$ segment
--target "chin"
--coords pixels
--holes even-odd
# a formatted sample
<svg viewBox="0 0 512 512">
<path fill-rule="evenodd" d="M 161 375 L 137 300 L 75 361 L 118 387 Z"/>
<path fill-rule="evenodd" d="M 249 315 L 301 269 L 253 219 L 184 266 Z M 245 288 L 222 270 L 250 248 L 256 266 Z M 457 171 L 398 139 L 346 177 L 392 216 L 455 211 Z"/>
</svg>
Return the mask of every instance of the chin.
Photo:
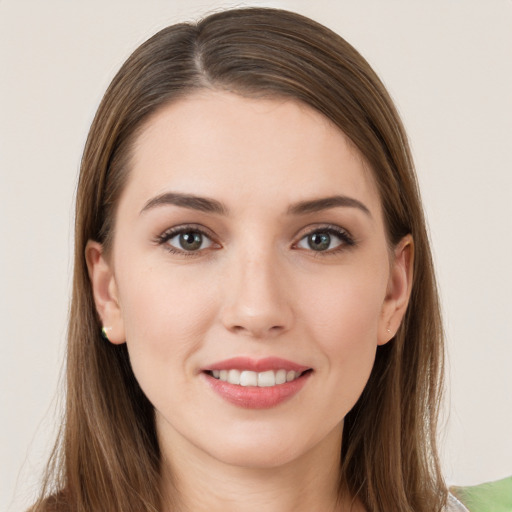
<svg viewBox="0 0 512 512">
<path fill-rule="evenodd" d="M 302 452 L 297 446 L 292 447 L 290 446 L 275 446 L 274 443 L 260 443 L 256 444 L 240 443 L 230 443 L 229 446 L 224 446 L 217 450 L 213 450 L 212 456 L 224 463 L 231 466 L 257 470 L 266 470 L 281 467 L 297 460 L 300 456 Z"/>
<path fill-rule="evenodd" d="M 202 448 L 216 459 L 229 465 L 251 469 L 269 469 L 281 467 L 296 462 L 307 457 L 314 447 L 318 447 L 325 441 L 329 440 L 330 451 L 334 443 L 337 444 L 337 439 L 341 444 L 341 428 L 333 430 L 334 437 L 327 432 L 323 432 L 319 429 L 313 432 L 306 429 L 293 430 L 282 425 L 251 425 L 244 428 L 235 430 L 224 436 L 217 438 L 218 442 L 210 443 Z"/>
</svg>

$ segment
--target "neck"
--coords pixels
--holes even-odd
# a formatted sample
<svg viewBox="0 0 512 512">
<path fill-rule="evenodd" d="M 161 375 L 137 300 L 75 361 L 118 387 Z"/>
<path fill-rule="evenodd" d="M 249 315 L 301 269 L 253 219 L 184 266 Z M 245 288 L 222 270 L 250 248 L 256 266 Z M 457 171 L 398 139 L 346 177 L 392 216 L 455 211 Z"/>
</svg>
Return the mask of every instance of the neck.
<svg viewBox="0 0 512 512">
<path fill-rule="evenodd" d="M 212 457 L 193 446 L 179 443 L 172 446 L 168 443 L 162 443 L 162 489 L 165 503 L 169 503 L 165 511 L 178 510 L 185 512 L 259 512 L 263 509 L 267 512 L 308 512 L 317 511 L 328 512 L 356 510 L 350 507 L 350 501 L 340 500 L 338 491 L 340 461 L 341 427 L 334 431 L 317 446 L 301 456 L 300 460 L 295 460 L 273 467 L 245 467 L 229 465 Z"/>
</svg>

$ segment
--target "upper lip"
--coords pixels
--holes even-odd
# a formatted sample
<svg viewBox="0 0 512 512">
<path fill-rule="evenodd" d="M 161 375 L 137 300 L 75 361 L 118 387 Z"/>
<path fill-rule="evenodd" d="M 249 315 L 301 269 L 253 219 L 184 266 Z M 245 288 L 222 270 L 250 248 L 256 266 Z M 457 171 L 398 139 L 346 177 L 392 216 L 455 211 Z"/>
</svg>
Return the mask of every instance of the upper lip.
<svg viewBox="0 0 512 512">
<path fill-rule="evenodd" d="M 311 368 L 285 359 L 274 357 L 269 357 L 257 359 L 248 357 L 234 357 L 232 358 L 216 362 L 202 369 L 204 371 L 237 369 L 241 371 L 246 370 L 257 372 L 261 372 L 271 370 L 278 370 L 283 369 L 288 371 L 292 370 L 298 372 L 303 372 Z"/>
</svg>

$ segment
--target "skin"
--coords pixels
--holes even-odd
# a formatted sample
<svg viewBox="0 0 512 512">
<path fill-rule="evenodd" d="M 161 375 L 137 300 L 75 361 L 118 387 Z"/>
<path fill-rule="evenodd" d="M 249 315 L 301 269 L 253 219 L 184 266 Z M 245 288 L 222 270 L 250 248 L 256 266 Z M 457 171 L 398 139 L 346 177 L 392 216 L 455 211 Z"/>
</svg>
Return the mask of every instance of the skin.
<svg viewBox="0 0 512 512">
<path fill-rule="evenodd" d="M 97 308 L 112 343 L 127 343 L 135 376 L 156 410 L 157 429 L 163 456 L 162 492 L 168 495 L 173 484 L 178 490 L 180 510 L 287 511 L 348 510 L 347 502 L 337 502 L 338 469 L 343 419 L 357 401 L 369 377 L 378 345 L 389 342 L 405 314 L 410 291 L 413 248 L 410 236 L 391 249 L 385 235 L 379 195 L 368 165 L 342 132 L 319 113 L 295 101 L 250 99 L 225 92 L 205 91 L 163 107 L 148 122 L 136 142 L 128 181 L 117 208 L 112 254 L 104 255 L 100 244 L 91 241 L 85 250 Z M 283 358 L 313 369 L 303 388 L 289 400 L 270 409 L 244 409 L 229 403 L 209 388 L 201 370 L 212 363 L 237 356 Z M 190 207 L 151 201 L 168 192 L 200 196 L 218 201 L 226 212 L 204 212 Z M 357 200 L 364 208 L 352 204 L 299 213 L 289 212 L 294 204 L 339 195 Z M 163 242 L 162 233 L 183 225 L 206 232 L 198 249 L 185 251 L 177 236 Z M 328 232 L 328 248 L 320 251 L 307 234 L 326 235 L 326 226 L 334 226 L 343 236 Z"/>
</svg>

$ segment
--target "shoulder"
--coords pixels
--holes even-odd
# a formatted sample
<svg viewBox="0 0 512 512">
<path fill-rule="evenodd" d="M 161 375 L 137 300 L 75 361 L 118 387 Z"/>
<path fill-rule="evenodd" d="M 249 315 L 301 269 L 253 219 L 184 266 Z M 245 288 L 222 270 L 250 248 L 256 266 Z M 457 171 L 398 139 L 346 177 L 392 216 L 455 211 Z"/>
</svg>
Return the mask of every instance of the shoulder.
<svg viewBox="0 0 512 512">
<path fill-rule="evenodd" d="M 508 512 L 512 511 L 512 476 L 501 480 L 468 487 L 450 487 L 450 500 L 462 504 L 467 508 L 447 508 L 447 512 L 462 510 L 461 511 L 469 510 L 469 512 L 485 512 L 489 511 L 496 512 Z"/>
<path fill-rule="evenodd" d="M 469 512 L 467 508 L 462 504 L 462 502 L 457 499 L 454 495 L 450 493 L 448 496 L 447 504 L 446 505 L 445 512 Z"/>
<path fill-rule="evenodd" d="M 69 504 L 65 498 L 65 492 L 59 492 L 55 494 L 41 499 L 25 512 L 71 512 L 72 506 L 71 508 Z"/>
</svg>

